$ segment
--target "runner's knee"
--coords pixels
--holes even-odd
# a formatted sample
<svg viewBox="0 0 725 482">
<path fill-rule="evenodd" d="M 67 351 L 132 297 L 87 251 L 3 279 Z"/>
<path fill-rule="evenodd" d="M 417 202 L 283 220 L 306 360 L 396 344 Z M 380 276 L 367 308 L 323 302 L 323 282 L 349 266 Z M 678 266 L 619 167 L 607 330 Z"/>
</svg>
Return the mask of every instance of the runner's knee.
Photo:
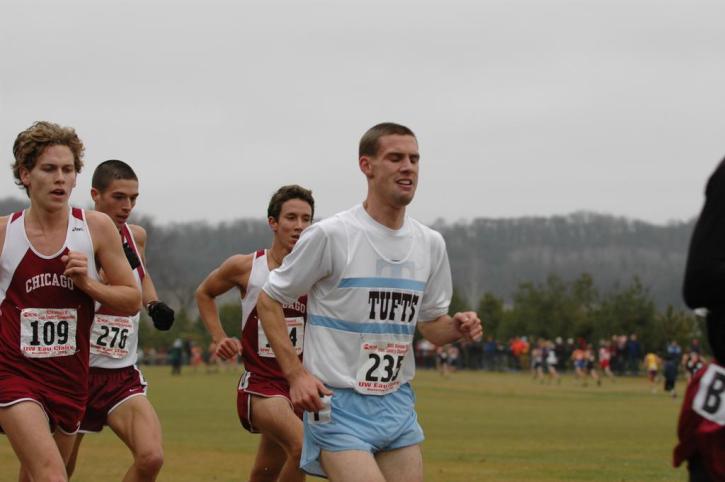
<svg viewBox="0 0 725 482">
<path fill-rule="evenodd" d="M 56 462 L 55 457 L 45 457 L 41 454 L 38 454 L 36 459 L 33 464 L 26 466 L 21 464 L 18 481 L 23 482 L 68 482 L 68 477 L 65 465 Z"/>
<path fill-rule="evenodd" d="M 286 442 L 284 446 L 285 453 L 287 454 L 288 459 L 290 459 L 299 462 L 301 457 L 302 449 L 302 440 L 298 440 L 293 438 L 289 438 Z"/>
<path fill-rule="evenodd" d="M 49 466 L 47 466 L 33 474 L 28 470 L 21 469 L 19 480 L 22 482 L 30 481 L 37 482 L 68 482 L 68 479 L 66 475 L 65 468 L 60 468 Z"/>
<path fill-rule="evenodd" d="M 137 454 L 135 458 L 135 465 L 139 471 L 145 474 L 155 474 L 159 472 L 164 462 L 163 452 L 159 447 L 158 449 L 148 450 Z"/>
<path fill-rule="evenodd" d="M 279 470 L 273 470 L 273 468 L 269 466 L 263 466 L 255 465 L 252 470 L 249 481 L 252 482 L 276 482 L 279 475 Z"/>
</svg>

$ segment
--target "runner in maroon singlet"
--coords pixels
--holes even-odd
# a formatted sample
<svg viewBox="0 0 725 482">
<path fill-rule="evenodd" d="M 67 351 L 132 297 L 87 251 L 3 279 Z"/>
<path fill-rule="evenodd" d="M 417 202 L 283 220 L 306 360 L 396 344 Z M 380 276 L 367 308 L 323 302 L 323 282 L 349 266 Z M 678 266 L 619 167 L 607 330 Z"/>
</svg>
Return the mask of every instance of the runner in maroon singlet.
<svg viewBox="0 0 725 482">
<path fill-rule="evenodd" d="M 7 436 L 21 464 L 20 481 L 67 480 L 65 462 L 70 452 L 85 407 L 89 358 L 89 338 L 95 300 L 126 314 L 133 314 L 140 302 L 140 294 L 120 245 L 120 236 L 108 216 L 69 207 L 68 200 L 82 166 L 83 145 L 73 129 L 46 122 L 38 122 L 18 135 L 15 141 L 13 171 L 17 184 L 25 189 L 30 199 L 29 209 L 0 218 L 0 426 Z M 102 268 L 109 273 L 105 285 L 98 280 L 98 270 Z"/>
<path fill-rule="evenodd" d="M 235 357 L 241 351 L 246 370 L 239 383 L 237 401 L 238 414 L 243 427 L 253 433 L 261 433 L 260 443 L 249 480 L 253 482 L 265 480 L 296 481 L 304 480 L 304 475 L 298 468 L 303 436 L 301 412 L 295 412 L 290 401 L 288 384 L 280 369 L 257 316 L 256 305 L 257 297 L 271 270 L 280 266 L 285 256 L 290 252 L 304 229 L 310 225 L 314 212 L 314 201 L 309 190 L 293 185 L 281 187 L 273 196 L 268 206 L 268 222 L 274 234 L 272 248 L 250 254 L 232 256 L 225 261 L 204 280 L 197 290 L 196 297 L 201 317 L 218 347 L 217 355 L 225 359 Z M 224 332 L 218 316 L 215 298 L 235 287 L 239 289 L 242 299 L 242 341 L 230 337 Z M 284 309 L 290 339 L 301 359 L 306 315 L 306 297 L 302 297 Z"/>
<path fill-rule="evenodd" d="M 90 353 L 89 396 L 84 417 L 67 467 L 69 476 L 73 474 L 80 445 L 86 433 L 98 433 L 107 424 L 128 447 L 133 455 L 133 461 L 123 480 L 127 482 L 154 482 L 163 464 L 161 424 L 155 410 L 146 396 L 147 384 L 136 364 L 139 332 L 140 312 L 132 316 L 121 316 L 113 310 L 103 306 L 97 310 L 91 332 Z M 98 165 L 93 174 L 91 194 L 96 210 L 110 216 L 120 233 L 127 260 L 133 271 L 137 286 L 141 289 L 144 306 L 150 307 L 149 313 L 157 329 L 168 330 L 174 321 L 174 311 L 159 300 L 155 287 L 145 265 L 146 231 L 140 226 L 127 223 L 139 194 L 138 178 L 130 166 L 121 160 L 107 160 Z"/>
</svg>

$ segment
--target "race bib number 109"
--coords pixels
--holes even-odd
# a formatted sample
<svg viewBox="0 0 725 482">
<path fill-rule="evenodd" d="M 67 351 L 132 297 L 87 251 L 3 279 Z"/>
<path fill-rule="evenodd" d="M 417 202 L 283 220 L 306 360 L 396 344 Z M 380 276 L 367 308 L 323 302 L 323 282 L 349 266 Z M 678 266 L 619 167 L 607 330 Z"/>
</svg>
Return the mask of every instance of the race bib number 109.
<svg viewBox="0 0 725 482">
<path fill-rule="evenodd" d="M 367 341 L 362 344 L 358 366 L 355 390 L 360 393 L 366 394 L 379 395 L 390 393 L 398 389 L 400 385 L 399 377 L 403 362 L 410 345 L 409 343 L 380 341 L 381 342 Z"/>
<path fill-rule="evenodd" d="M 48 358 L 75 355 L 76 351 L 77 310 L 68 308 L 53 309 L 29 308 L 21 310 L 20 317 L 21 332 L 20 337 L 20 349 L 24 356 L 30 358 Z"/>
</svg>

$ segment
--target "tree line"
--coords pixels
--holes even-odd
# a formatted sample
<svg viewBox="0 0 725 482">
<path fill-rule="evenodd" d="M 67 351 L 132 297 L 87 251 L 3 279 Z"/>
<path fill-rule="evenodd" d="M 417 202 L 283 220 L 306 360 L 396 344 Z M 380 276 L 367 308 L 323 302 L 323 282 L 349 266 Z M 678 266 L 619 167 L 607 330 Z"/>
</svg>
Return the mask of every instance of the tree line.
<svg viewBox="0 0 725 482">
<path fill-rule="evenodd" d="M 522 335 L 552 340 L 557 337 L 587 340 L 595 344 L 600 340 L 611 340 L 612 335 L 625 335 L 636 334 L 646 350 L 660 352 L 670 340 L 675 340 L 682 346 L 689 346 L 693 338 L 703 339 L 705 321 L 690 311 L 668 305 L 659 310 L 648 289 L 636 275 L 630 281 L 603 292 L 594 283 L 591 274 L 583 273 L 569 283 L 554 273 L 541 283 L 522 282 L 514 292 L 510 303 L 490 292 L 484 293 L 475 307 L 468 305 L 461 297 L 454 297 L 452 311 L 474 307 L 485 325 L 486 336 L 503 341 Z"/>
</svg>

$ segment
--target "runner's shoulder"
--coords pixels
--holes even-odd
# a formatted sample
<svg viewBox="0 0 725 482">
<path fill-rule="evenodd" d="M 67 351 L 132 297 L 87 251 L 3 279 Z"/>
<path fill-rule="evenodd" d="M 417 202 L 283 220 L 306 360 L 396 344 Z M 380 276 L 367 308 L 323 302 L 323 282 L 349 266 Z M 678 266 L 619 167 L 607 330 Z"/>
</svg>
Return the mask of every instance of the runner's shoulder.
<svg viewBox="0 0 725 482">
<path fill-rule="evenodd" d="M 128 227 L 131 232 L 133 236 L 135 241 L 139 244 L 145 244 L 147 237 L 147 232 L 142 226 L 134 224 L 128 224 Z"/>
<path fill-rule="evenodd" d="M 220 265 L 219 270 L 227 276 L 242 276 L 250 272 L 256 255 L 252 254 L 236 254 L 229 257 Z"/>
<path fill-rule="evenodd" d="M 106 214 L 102 212 L 93 210 L 85 210 L 85 218 L 87 223 L 89 227 L 92 231 L 112 229 L 115 228 L 115 225 L 110 217 Z"/>
</svg>

